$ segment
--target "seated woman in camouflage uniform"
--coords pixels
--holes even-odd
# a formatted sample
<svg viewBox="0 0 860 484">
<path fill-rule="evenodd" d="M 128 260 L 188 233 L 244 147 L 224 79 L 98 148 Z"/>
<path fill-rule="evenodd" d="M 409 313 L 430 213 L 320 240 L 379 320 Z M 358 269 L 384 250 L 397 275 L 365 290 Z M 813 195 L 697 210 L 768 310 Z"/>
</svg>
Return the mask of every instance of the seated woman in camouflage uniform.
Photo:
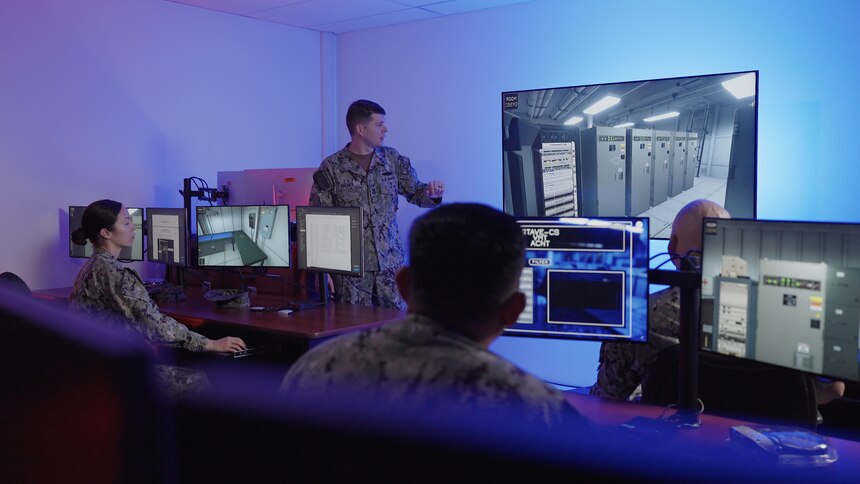
<svg viewBox="0 0 860 484">
<path fill-rule="evenodd" d="M 118 257 L 122 248 L 131 246 L 134 239 L 134 225 L 128 212 L 118 201 L 101 200 L 88 205 L 82 217 L 82 227 L 71 234 L 72 241 L 79 245 L 85 245 L 88 239 L 94 246 L 93 254 L 80 270 L 73 287 L 70 302 L 72 308 L 98 317 L 143 336 L 154 345 L 165 345 L 184 348 L 191 351 L 233 352 L 245 349 L 245 343 L 237 337 L 227 337 L 216 340 L 211 340 L 189 329 L 169 316 L 162 314 L 149 296 L 137 272 L 120 264 Z M 195 390 L 205 385 L 205 377 L 197 372 L 175 367 L 161 365 L 157 367 L 157 379 L 165 386 L 169 394 L 177 394 Z"/>
</svg>

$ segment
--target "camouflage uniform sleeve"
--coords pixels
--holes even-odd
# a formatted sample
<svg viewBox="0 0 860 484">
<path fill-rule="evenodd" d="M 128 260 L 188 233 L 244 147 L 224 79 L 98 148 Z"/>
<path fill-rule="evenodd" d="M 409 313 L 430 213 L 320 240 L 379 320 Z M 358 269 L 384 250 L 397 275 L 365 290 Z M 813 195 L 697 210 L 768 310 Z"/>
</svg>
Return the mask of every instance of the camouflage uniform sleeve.
<svg viewBox="0 0 860 484">
<path fill-rule="evenodd" d="M 282 382 L 280 389 L 280 395 L 291 395 L 301 392 L 320 392 L 329 384 L 339 384 L 338 378 L 343 371 L 343 361 L 350 358 L 350 341 L 362 333 L 352 336 L 344 336 L 327 341 L 307 352 L 291 365 Z M 358 365 L 347 364 L 346 367 L 358 367 Z"/>
<path fill-rule="evenodd" d="M 590 389 L 591 394 L 610 399 L 619 400 L 624 400 L 628 398 L 640 383 L 639 376 L 634 369 L 635 350 L 631 344 L 615 342 L 604 342 L 601 346 L 597 381 Z"/>
<path fill-rule="evenodd" d="M 315 180 L 312 186 L 311 184 L 311 195 L 308 201 L 308 205 L 315 207 L 329 207 L 334 206 L 334 202 L 332 199 L 332 190 L 325 192 L 320 191 Z M 320 172 L 324 172 L 322 168 L 320 168 Z"/>
<path fill-rule="evenodd" d="M 604 342 L 601 347 L 597 382 L 589 393 L 608 398 L 620 400 L 627 399 L 642 382 L 649 372 L 655 356 L 663 349 L 678 343 L 679 289 L 669 288 L 656 293 L 649 295 L 649 324 L 648 343 L 643 345 L 623 342 Z"/>
<path fill-rule="evenodd" d="M 417 172 L 411 165 L 409 158 L 400 154 L 396 150 L 392 150 L 392 161 L 394 165 L 397 178 L 398 192 L 406 198 L 409 203 L 425 208 L 435 207 L 441 204 L 433 200 L 428 194 L 428 187 L 426 183 L 421 183 L 418 178 Z"/>
<path fill-rule="evenodd" d="M 325 191 L 321 190 L 315 179 L 311 187 L 311 194 L 308 200 L 308 205 L 315 207 L 335 207 L 334 196 L 336 186 L 338 182 L 338 178 L 330 162 L 331 157 L 324 159 L 320 165 L 319 172 L 325 176 L 332 185 L 330 189 Z"/>
<path fill-rule="evenodd" d="M 111 288 L 112 302 L 115 310 L 137 325 L 135 329 L 143 334 L 151 341 L 158 343 L 165 343 L 188 349 L 192 351 L 203 351 L 207 340 L 204 336 L 192 331 L 174 319 L 160 312 L 156 305 L 149 296 L 138 275 L 130 269 L 123 269 L 120 277 L 112 281 L 114 287 Z"/>
</svg>

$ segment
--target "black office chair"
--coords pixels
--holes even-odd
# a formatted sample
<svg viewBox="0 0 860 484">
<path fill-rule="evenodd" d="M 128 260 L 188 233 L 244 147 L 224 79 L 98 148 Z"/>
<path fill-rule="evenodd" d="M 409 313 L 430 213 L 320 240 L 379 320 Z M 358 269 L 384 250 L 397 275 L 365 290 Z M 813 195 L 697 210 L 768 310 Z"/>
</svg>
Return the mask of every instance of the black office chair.
<svg viewBox="0 0 860 484">
<path fill-rule="evenodd" d="M 815 429 L 818 416 L 813 378 L 792 370 L 778 368 L 753 361 L 729 357 L 709 352 L 699 352 L 698 382 L 699 396 L 707 413 L 726 415 L 743 419 L 785 423 Z M 665 405 L 676 403 L 678 398 L 678 345 L 664 349 L 656 355 L 650 374 L 643 383 L 642 402 L 657 405 Z"/>
<path fill-rule="evenodd" d="M 22 294 L 28 295 L 32 295 L 30 288 L 28 286 L 20 277 L 13 273 L 9 272 L 3 272 L 0 276 L 0 287 Z"/>
</svg>

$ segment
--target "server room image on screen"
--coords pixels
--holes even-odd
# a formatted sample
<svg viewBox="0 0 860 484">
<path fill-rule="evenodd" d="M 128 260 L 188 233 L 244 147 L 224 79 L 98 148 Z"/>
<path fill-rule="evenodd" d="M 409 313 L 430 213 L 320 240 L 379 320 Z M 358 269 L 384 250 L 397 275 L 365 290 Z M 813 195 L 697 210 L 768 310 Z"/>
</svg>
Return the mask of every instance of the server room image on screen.
<svg viewBox="0 0 860 484">
<path fill-rule="evenodd" d="M 525 265 L 520 281 L 520 290 L 526 294 L 527 305 L 516 324 L 506 330 L 506 334 L 514 335 L 572 339 L 618 340 L 645 342 L 647 338 L 648 259 L 649 255 L 648 220 L 640 218 L 522 218 L 518 219 L 526 244 Z"/>
<path fill-rule="evenodd" d="M 144 210 L 141 208 L 136 208 L 126 207 L 134 225 L 135 237 L 132 246 L 122 248 L 119 257 L 120 260 L 143 261 L 143 249 L 144 243 L 143 230 Z M 69 233 L 67 236 L 69 243 L 69 256 L 73 258 L 89 258 L 93 252 L 93 246 L 91 242 L 87 241 L 86 245 L 82 246 L 74 244 L 71 240 L 71 233 L 75 231 L 81 227 L 83 213 L 87 206 L 69 206 Z"/>
<path fill-rule="evenodd" d="M 289 267 L 290 263 L 289 250 L 289 207 L 284 204 L 274 206 L 232 206 L 198 207 L 196 211 L 197 219 L 198 266 L 244 266 Z"/>
<path fill-rule="evenodd" d="M 727 219 L 706 219 L 703 230 L 702 349 L 844 380 L 860 381 L 860 224 L 766 221 Z"/>
<path fill-rule="evenodd" d="M 680 208 L 695 199 L 709 199 L 727 208 L 734 216 L 755 219 L 758 71 L 506 92 L 502 93 L 502 150 L 504 210 L 513 216 L 650 217 L 650 237 L 669 238 L 672 221 Z"/>
</svg>

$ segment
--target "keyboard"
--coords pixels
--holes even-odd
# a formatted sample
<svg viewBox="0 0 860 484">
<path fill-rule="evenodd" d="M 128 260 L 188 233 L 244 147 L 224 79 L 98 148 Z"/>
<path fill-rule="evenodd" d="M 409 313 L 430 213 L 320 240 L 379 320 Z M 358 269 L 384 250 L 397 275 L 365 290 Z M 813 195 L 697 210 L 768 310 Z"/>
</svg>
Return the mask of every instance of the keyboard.
<svg viewBox="0 0 860 484">
<path fill-rule="evenodd" d="M 216 353 L 220 356 L 236 359 L 237 358 L 241 358 L 249 356 L 269 354 L 270 353 L 280 352 L 281 348 L 280 344 L 272 343 L 274 344 L 265 344 L 247 348 L 247 349 L 234 352 L 224 352 Z"/>
</svg>

